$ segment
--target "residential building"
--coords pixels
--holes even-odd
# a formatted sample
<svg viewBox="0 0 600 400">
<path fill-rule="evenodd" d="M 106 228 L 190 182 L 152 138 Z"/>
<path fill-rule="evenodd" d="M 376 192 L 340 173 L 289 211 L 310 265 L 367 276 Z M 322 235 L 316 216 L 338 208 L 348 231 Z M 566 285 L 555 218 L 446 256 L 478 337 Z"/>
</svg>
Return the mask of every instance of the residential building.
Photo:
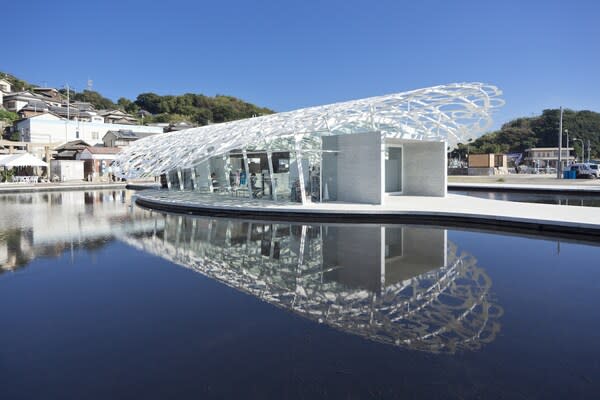
<svg viewBox="0 0 600 400">
<path fill-rule="evenodd" d="M 134 117 L 120 110 L 103 110 L 98 112 L 100 116 L 104 117 L 104 122 L 108 124 L 135 125 L 138 124 L 138 120 Z"/>
<path fill-rule="evenodd" d="M 10 82 L 4 79 L 0 79 L 0 92 L 2 92 L 5 94 L 7 94 L 12 92 L 11 87 L 12 89 L 12 86 Z"/>
<path fill-rule="evenodd" d="M 139 132 L 135 132 L 131 130 L 117 130 L 113 131 L 111 130 L 106 133 L 102 139 L 104 146 L 109 147 L 117 147 L 121 148 L 124 147 L 129 146 L 132 142 L 144 137 L 152 135 L 157 133 Z"/>
<path fill-rule="evenodd" d="M 180 130 L 190 129 L 198 126 L 186 121 L 179 121 L 181 122 L 173 123 L 169 124 L 165 132 L 182 131 Z"/>
<path fill-rule="evenodd" d="M 530 148 L 525 150 L 524 159 L 525 165 L 537 169 L 544 169 L 557 168 L 558 164 L 558 147 L 547 147 L 543 148 Z M 562 148 L 561 157 L 562 168 L 563 170 L 569 165 L 575 161 L 575 158 L 572 154 L 575 148 L 571 147 L 566 148 Z"/>
<path fill-rule="evenodd" d="M 20 118 L 29 118 L 41 114 L 49 112 L 50 110 L 49 106 L 43 101 L 39 100 L 33 100 L 29 102 L 17 112 Z"/>
<path fill-rule="evenodd" d="M 111 169 L 111 165 L 120 149 L 113 147 L 101 147 L 87 147 L 78 155 L 78 159 L 84 161 L 84 174 L 87 180 L 104 180 L 109 179 L 110 175 L 112 175 Z"/>
<path fill-rule="evenodd" d="M 41 97 L 46 101 L 50 103 L 61 105 L 64 101 L 63 97 L 57 89 L 48 87 L 36 87 L 32 89 L 33 93 Z"/>
<path fill-rule="evenodd" d="M 11 90 L 12 86 L 10 82 L 4 79 L 0 79 L 0 109 L 2 105 L 3 107 L 3 97 L 6 95 L 11 93 Z"/>
<path fill-rule="evenodd" d="M 90 145 L 86 142 L 82 140 L 74 140 L 59 146 L 54 149 L 55 152 L 54 159 L 63 160 L 74 160 L 78 159 L 78 155 Z"/>
<path fill-rule="evenodd" d="M 12 112 L 16 112 L 20 111 L 23 107 L 27 106 L 31 102 L 39 102 L 44 100 L 38 96 L 26 91 L 22 91 L 3 95 L 3 105 L 7 110 Z M 56 104 L 60 106 L 60 103 Z"/>
<path fill-rule="evenodd" d="M 68 120 L 49 112 L 16 121 L 13 128 L 19 135 L 21 141 L 36 143 L 49 143 L 49 142 L 61 144 L 74 140 L 82 139 L 92 146 L 102 144 L 102 139 L 108 131 L 129 130 L 133 130 L 136 132 L 153 134 L 162 133 L 162 128 L 149 126 L 115 124 L 100 122 L 90 122 L 83 120 Z"/>
</svg>

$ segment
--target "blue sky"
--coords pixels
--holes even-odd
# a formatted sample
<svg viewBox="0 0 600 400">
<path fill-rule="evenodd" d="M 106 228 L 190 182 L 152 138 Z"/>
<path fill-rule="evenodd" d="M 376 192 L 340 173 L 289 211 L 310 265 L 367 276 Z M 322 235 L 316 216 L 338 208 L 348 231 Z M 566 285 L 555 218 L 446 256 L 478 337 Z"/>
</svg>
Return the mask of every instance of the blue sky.
<svg viewBox="0 0 600 400">
<path fill-rule="evenodd" d="M 600 2 L 591 0 L 553 1 L 420 0 L 416 1 L 310 1 L 158 1 L 156 5 L 149 1 L 45 1 L 8 1 L 0 7 L 4 16 L 0 29 L 4 43 L 0 69 L 37 84 L 59 87 L 67 82 L 77 90 L 84 90 L 88 77 L 94 81 L 93 89 L 115 100 L 123 96 L 134 100 L 138 93 L 181 94 L 186 92 L 233 95 L 278 111 L 409 90 L 443 83 L 477 81 L 495 84 L 503 90 L 506 104 L 495 116 L 495 127 L 512 118 L 537 114 L 544 108 L 600 109 Z"/>
</svg>

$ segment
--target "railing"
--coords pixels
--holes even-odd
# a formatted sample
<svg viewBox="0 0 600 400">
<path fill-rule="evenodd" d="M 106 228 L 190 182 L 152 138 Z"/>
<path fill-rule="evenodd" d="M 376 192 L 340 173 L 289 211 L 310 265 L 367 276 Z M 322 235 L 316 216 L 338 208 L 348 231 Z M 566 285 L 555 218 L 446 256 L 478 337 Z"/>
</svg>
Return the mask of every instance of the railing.
<svg viewBox="0 0 600 400">
<path fill-rule="evenodd" d="M 40 179 L 40 177 L 36 176 L 13 176 L 12 178 L 12 182 L 17 183 L 38 183 Z"/>
</svg>

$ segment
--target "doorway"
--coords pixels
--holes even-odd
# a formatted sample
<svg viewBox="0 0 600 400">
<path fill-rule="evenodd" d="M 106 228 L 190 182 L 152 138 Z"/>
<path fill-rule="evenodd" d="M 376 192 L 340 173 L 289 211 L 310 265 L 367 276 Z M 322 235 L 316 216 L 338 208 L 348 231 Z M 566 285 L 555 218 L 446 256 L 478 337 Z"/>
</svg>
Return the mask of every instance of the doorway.
<svg viewBox="0 0 600 400">
<path fill-rule="evenodd" d="M 385 193 L 394 193 L 398 194 L 402 193 L 402 170 L 403 148 L 399 144 L 398 146 L 386 146 L 385 155 Z"/>
</svg>

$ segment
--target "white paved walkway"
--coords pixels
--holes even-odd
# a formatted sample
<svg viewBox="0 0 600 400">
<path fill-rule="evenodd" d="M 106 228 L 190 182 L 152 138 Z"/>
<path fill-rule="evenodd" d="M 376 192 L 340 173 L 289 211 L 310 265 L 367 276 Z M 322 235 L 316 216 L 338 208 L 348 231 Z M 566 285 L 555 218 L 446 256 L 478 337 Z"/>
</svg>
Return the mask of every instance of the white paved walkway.
<svg viewBox="0 0 600 400">
<path fill-rule="evenodd" d="M 512 223 L 542 225 L 568 228 L 572 231 L 578 229 L 600 232 L 600 209 L 592 207 L 567 206 L 513 202 L 484 199 L 468 196 L 449 194 L 446 198 L 407 196 L 387 196 L 384 205 L 372 205 L 335 202 L 327 203 L 314 203 L 304 206 L 270 201 L 225 197 L 219 197 L 191 192 L 182 192 L 147 190 L 139 193 L 135 196 L 143 205 L 167 207 L 174 206 L 180 211 L 216 211 L 270 214 L 319 215 L 347 217 L 371 215 L 376 216 L 422 216 L 478 220 L 508 224 Z"/>
</svg>

